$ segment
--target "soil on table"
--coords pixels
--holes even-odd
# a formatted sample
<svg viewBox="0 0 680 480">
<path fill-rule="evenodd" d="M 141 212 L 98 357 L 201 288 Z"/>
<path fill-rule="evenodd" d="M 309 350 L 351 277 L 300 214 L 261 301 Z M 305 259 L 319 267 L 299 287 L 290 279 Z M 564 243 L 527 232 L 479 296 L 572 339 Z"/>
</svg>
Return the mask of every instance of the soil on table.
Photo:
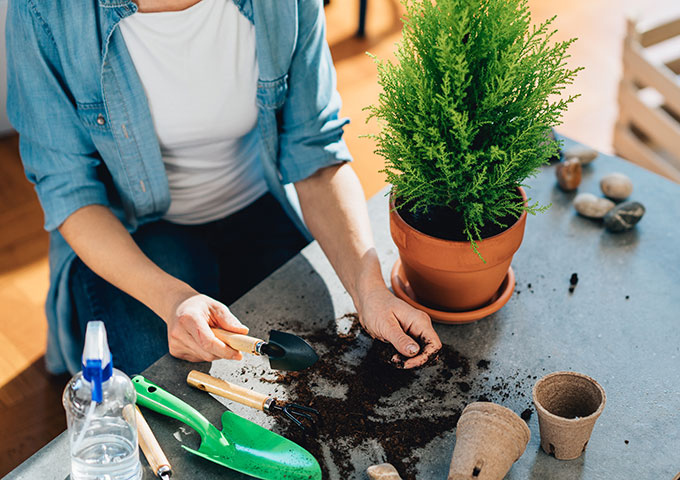
<svg viewBox="0 0 680 480">
<path fill-rule="evenodd" d="M 399 216 L 410 226 L 423 233 L 437 238 L 455 241 L 469 241 L 464 232 L 465 226 L 463 216 L 454 207 L 436 206 L 430 207 L 425 211 L 412 211 L 412 203 L 404 203 L 397 200 L 396 205 Z M 480 229 L 480 234 L 482 239 L 491 237 L 501 233 L 516 223 L 518 216 L 510 214 L 496 220 L 500 224 L 488 221 Z M 516 195 L 518 204 L 523 199 L 518 191 Z"/>
<path fill-rule="evenodd" d="M 522 384 L 527 375 L 515 374 L 512 378 L 490 379 L 490 360 L 473 361 L 445 344 L 438 356 L 438 360 L 418 369 L 408 370 L 397 368 L 389 361 L 395 351 L 392 346 L 379 341 L 372 341 L 360 328 L 356 314 L 342 317 L 352 322 L 348 333 L 338 334 L 333 325 L 306 333 L 302 324 L 295 330 L 320 353 L 320 360 L 306 371 L 282 373 L 269 382 L 286 385 L 288 401 L 317 408 L 322 414 L 314 430 L 302 430 L 284 419 L 278 419 L 275 430 L 310 451 L 321 464 L 324 478 L 364 478 L 362 472 L 355 472 L 352 453 L 366 454 L 377 463 L 388 462 L 395 466 L 404 480 L 416 479 L 417 474 L 418 450 L 439 437 L 454 430 L 463 408 L 469 403 L 480 400 L 502 402 L 511 398 L 522 398 L 519 411 L 530 403 L 528 398 L 531 386 Z M 440 454 L 450 456 L 451 446 Z"/>
<path fill-rule="evenodd" d="M 569 293 L 573 293 L 579 280 L 578 275 L 577 273 L 572 273 L 570 280 Z"/>
</svg>

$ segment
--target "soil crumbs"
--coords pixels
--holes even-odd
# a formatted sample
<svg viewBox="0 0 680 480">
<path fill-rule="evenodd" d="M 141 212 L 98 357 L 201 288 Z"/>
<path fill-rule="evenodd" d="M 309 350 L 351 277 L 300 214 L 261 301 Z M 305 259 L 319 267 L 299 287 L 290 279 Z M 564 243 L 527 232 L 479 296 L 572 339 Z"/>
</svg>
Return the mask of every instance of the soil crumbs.
<svg viewBox="0 0 680 480">
<path fill-rule="evenodd" d="M 377 460 L 373 463 L 389 462 L 395 466 L 404 480 L 416 479 L 417 449 L 454 430 L 463 408 L 469 403 L 480 400 L 502 402 L 510 398 L 520 410 L 529 406 L 531 385 L 524 385 L 519 372 L 509 378 L 489 379 L 489 360 L 480 360 L 472 370 L 470 360 L 449 346 L 443 345 L 438 362 L 413 370 L 398 369 L 384 360 L 395 352 L 392 346 L 371 339 L 361 330 L 356 313 L 342 318 L 353 322 L 348 333 L 338 334 L 333 325 L 308 332 L 310 327 L 300 324 L 295 326 L 298 333 L 318 351 L 320 358 L 316 364 L 303 372 L 280 373 L 273 379 L 264 381 L 286 385 L 288 400 L 315 408 L 322 414 L 315 427 L 304 431 L 285 419 L 277 419 L 276 431 L 307 449 L 320 463 L 324 478 L 354 478 L 358 475 L 351 455 L 359 451 Z M 450 451 L 441 453 L 448 457 Z"/>
</svg>

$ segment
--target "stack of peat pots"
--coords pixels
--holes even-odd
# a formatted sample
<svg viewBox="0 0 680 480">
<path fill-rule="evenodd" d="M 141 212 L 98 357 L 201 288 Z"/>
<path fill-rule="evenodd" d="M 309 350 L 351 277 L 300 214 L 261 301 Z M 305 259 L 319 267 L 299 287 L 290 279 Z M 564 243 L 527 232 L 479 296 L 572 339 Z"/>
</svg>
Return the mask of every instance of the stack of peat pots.
<svg viewBox="0 0 680 480">
<path fill-rule="evenodd" d="M 514 412 L 502 406 L 489 402 L 474 402 L 465 408 L 457 424 L 456 442 L 447 480 L 502 480 L 514 463 L 522 456 L 530 439 L 530 431 L 526 423 Z M 549 374 L 537 381 L 533 389 L 533 401 L 538 414 L 541 446 L 546 453 L 560 460 L 572 460 L 580 457 L 585 451 L 595 424 L 604 409 L 606 398 L 604 389 L 593 379 L 580 373 L 564 371 Z"/>
</svg>

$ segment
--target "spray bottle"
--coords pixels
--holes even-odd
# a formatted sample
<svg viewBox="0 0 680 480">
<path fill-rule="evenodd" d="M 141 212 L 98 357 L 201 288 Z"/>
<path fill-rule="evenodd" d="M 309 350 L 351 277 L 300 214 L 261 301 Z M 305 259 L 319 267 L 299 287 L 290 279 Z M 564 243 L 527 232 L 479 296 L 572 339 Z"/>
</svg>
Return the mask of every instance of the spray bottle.
<svg viewBox="0 0 680 480">
<path fill-rule="evenodd" d="M 142 474 L 140 462 L 134 409 L 136 398 L 135 390 L 129 378 L 122 372 L 113 368 L 112 358 L 108 345 L 104 323 L 100 321 L 90 321 L 87 326 L 82 362 L 82 370 L 71 379 L 65 389 L 62 400 L 66 413 L 71 452 L 71 480 L 141 480 Z"/>
</svg>

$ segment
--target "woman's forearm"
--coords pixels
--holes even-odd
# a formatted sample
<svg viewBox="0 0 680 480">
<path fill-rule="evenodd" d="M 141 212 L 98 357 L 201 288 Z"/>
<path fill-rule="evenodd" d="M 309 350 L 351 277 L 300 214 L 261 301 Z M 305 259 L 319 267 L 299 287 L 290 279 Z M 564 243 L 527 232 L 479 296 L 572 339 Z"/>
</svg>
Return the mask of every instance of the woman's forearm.
<svg viewBox="0 0 680 480">
<path fill-rule="evenodd" d="M 147 306 L 167 322 L 181 302 L 197 293 L 192 287 L 165 272 L 152 262 L 139 248 L 127 230 L 108 208 L 100 205 L 90 205 L 77 210 L 59 227 L 59 231 L 83 262 L 94 272 L 102 278 Z"/>
<path fill-rule="evenodd" d="M 210 327 L 218 327 L 237 333 L 245 334 L 249 331 L 223 304 L 197 292 L 189 285 L 168 274 L 156 265 L 143 253 L 118 219 L 105 206 L 91 205 L 75 211 L 59 228 L 60 232 L 85 264 L 102 278 L 147 306 L 166 322 L 169 350 L 172 355 L 191 361 L 210 361 L 220 358 L 240 359 L 242 355 L 216 338 Z"/>
<path fill-rule="evenodd" d="M 377 255 L 375 249 L 363 191 L 356 175 L 349 164 L 324 168 L 312 176 L 295 184 L 305 220 L 309 229 L 322 248 L 348 292 L 357 306 L 360 302 L 361 294 L 375 286 L 384 286 Z"/>
<path fill-rule="evenodd" d="M 395 361 L 404 368 L 412 368 L 426 363 L 441 347 L 441 342 L 433 328 L 429 316 L 391 294 L 384 283 L 373 239 L 363 192 L 355 173 L 348 164 L 324 168 L 311 177 L 295 184 L 304 216 L 310 230 L 321 246 L 353 300 L 359 314 L 360 321 L 366 331 L 373 337 L 392 344 L 408 361 L 395 355 Z"/>
</svg>

